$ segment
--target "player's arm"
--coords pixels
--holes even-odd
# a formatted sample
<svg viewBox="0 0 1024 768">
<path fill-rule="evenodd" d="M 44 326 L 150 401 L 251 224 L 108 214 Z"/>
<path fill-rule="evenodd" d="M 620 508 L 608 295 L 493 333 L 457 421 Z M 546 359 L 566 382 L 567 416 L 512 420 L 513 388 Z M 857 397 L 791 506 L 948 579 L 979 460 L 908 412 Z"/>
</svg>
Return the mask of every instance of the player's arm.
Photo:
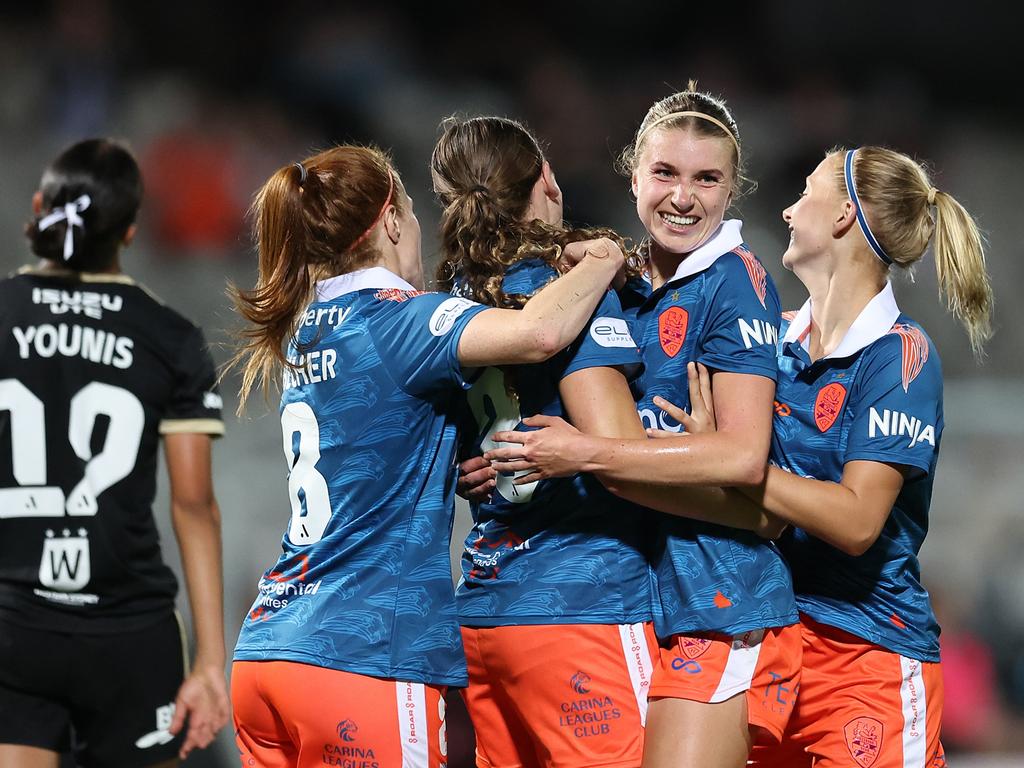
<svg viewBox="0 0 1024 768">
<path fill-rule="evenodd" d="M 532 297 L 521 310 L 489 309 L 479 313 L 469 321 L 459 340 L 458 357 L 463 367 L 532 363 L 547 360 L 575 339 L 603 297 L 609 285 L 624 265 L 624 256 L 616 244 L 606 239 L 576 243 L 570 246 L 585 250 L 586 255 L 570 272 L 546 286 Z"/>
<path fill-rule="evenodd" d="M 495 441 L 514 444 L 490 452 L 486 455 L 500 471 L 535 470 L 516 482 L 529 482 L 547 477 L 566 476 L 582 471 L 597 474 L 614 493 L 621 483 L 638 483 L 651 486 L 730 486 L 759 484 L 764 478 L 771 432 L 771 415 L 775 384 L 770 378 L 755 375 L 718 372 L 713 375 L 715 394 L 714 408 L 719 430 L 715 432 L 660 440 L 630 440 L 602 438 L 564 430 L 540 429 L 529 432 L 502 432 L 495 435 Z M 529 426 L 550 427 L 549 417 L 533 417 L 523 422 Z"/>
<path fill-rule="evenodd" d="M 670 514 L 753 531 L 767 538 L 775 538 L 783 526 L 745 496 L 721 488 L 667 487 L 627 481 L 613 482 L 598 474 L 598 478 L 619 496 L 646 507 Z M 560 386 L 562 398 L 571 420 L 580 430 L 593 436 L 643 439 L 645 434 L 624 378 L 616 369 L 596 368 L 577 372 L 564 379 Z M 693 403 L 702 396 L 696 366 L 691 365 L 689 371 L 690 396 Z M 679 417 L 686 420 L 688 431 L 698 427 L 685 413 L 678 413 Z M 704 370 L 704 386 L 710 388 L 709 378 Z"/>
<path fill-rule="evenodd" d="M 624 375 L 618 368 L 599 366 L 578 370 L 563 378 L 559 385 L 560 396 L 570 420 L 582 432 L 599 437 L 645 439 L 645 433 Z"/>
<path fill-rule="evenodd" d="M 859 460 L 846 463 L 840 482 L 823 481 L 799 476 L 776 467 L 769 467 L 765 481 L 758 486 L 740 489 L 742 493 L 772 514 L 852 556 L 860 556 L 876 541 L 902 488 L 906 474 L 913 469 L 903 465 Z"/>
<path fill-rule="evenodd" d="M 170 433 L 164 437 L 166 459 L 170 482 L 171 512 L 173 525 L 181 555 L 196 638 L 196 652 L 191 672 L 179 690 L 171 732 L 178 733 L 188 719 L 188 729 L 180 753 L 183 759 L 194 747 L 207 747 L 220 728 L 226 724 L 229 712 L 224 670 L 225 660 L 222 595 L 221 520 L 212 485 L 211 439 L 209 435 L 194 433 Z"/>
</svg>

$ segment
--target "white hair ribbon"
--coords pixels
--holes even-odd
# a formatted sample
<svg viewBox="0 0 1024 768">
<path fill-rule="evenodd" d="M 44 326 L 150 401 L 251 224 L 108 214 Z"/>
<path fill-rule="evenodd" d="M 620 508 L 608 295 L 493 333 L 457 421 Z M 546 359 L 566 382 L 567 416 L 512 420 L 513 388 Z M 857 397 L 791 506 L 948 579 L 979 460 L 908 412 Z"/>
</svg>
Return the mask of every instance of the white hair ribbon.
<svg viewBox="0 0 1024 768">
<path fill-rule="evenodd" d="M 78 226 L 84 229 L 84 220 L 78 215 L 90 207 L 91 199 L 87 194 L 83 194 L 75 200 L 66 204 L 61 208 L 54 210 L 38 222 L 38 229 L 42 231 L 61 221 L 67 221 L 63 258 L 67 262 L 73 254 L 73 227 Z"/>
</svg>

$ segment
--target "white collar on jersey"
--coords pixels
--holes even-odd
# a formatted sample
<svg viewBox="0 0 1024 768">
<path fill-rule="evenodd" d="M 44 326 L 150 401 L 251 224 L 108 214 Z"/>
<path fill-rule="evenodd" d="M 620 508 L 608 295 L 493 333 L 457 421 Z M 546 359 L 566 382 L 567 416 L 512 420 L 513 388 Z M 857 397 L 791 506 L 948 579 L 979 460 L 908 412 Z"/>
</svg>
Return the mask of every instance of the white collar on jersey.
<svg viewBox="0 0 1024 768">
<path fill-rule="evenodd" d="M 316 300 L 321 302 L 330 301 L 348 293 L 371 288 L 383 289 L 388 288 L 407 290 L 416 290 L 412 285 L 388 269 L 381 267 L 370 267 L 323 280 L 316 283 Z"/>
<path fill-rule="evenodd" d="M 674 274 L 666 283 L 670 283 L 677 280 L 694 275 L 709 268 L 717 259 L 741 245 L 743 241 L 741 232 L 742 224 L 741 220 L 731 219 L 722 222 L 711 238 L 684 258 Z"/>
<path fill-rule="evenodd" d="M 824 357 L 829 358 L 843 358 L 854 354 L 880 338 L 890 331 L 901 313 L 896 302 L 891 283 L 887 281 L 885 286 L 862 310 L 835 350 Z M 806 350 L 809 346 L 809 330 L 812 312 L 811 299 L 808 299 L 792 321 L 783 339 L 783 343 L 799 342 Z"/>
</svg>

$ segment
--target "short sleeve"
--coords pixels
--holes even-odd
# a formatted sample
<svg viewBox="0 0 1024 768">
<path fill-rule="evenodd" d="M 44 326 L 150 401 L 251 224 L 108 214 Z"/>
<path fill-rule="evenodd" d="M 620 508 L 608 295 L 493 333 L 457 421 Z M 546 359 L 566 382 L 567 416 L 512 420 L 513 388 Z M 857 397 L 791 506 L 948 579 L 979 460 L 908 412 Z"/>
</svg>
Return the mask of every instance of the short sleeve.
<svg viewBox="0 0 1024 768">
<path fill-rule="evenodd" d="M 780 303 L 773 281 L 753 254 L 745 249 L 722 256 L 716 264 L 716 273 L 709 275 L 710 303 L 702 336 L 702 351 L 697 360 L 712 369 L 728 372 L 754 374 L 777 380 L 777 347 L 781 317 Z"/>
<path fill-rule="evenodd" d="M 615 292 L 608 291 L 587 325 L 566 352 L 567 361 L 562 374 L 563 378 L 577 371 L 594 367 L 623 367 L 624 374 L 630 379 L 639 374 L 642 366 L 641 354 L 622 311 L 620 300 Z"/>
<path fill-rule="evenodd" d="M 215 436 L 224 435 L 224 426 L 221 413 L 222 401 L 217 384 L 215 367 L 203 334 L 199 328 L 193 326 L 179 349 L 174 369 L 174 387 L 169 404 L 159 426 L 160 434 L 190 433 L 207 434 Z"/>
<path fill-rule="evenodd" d="M 914 325 L 897 325 L 891 332 L 874 343 L 863 353 L 871 356 L 862 363 L 850 402 L 851 422 L 844 461 L 866 460 L 908 465 L 928 472 L 935 458 L 942 426 L 942 385 L 941 366 L 936 352 L 923 332 Z"/>
<path fill-rule="evenodd" d="M 468 299 L 439 293 L 425 293 L 397 302 L 368 325 L 374 344 L 396 383 L 408 394 L 418 396 L 451 387 L 468 389 L 470 382 L 458 359 L 458 347 L 461 336 L 470 320 L 487 307 Z"/>
</svg>

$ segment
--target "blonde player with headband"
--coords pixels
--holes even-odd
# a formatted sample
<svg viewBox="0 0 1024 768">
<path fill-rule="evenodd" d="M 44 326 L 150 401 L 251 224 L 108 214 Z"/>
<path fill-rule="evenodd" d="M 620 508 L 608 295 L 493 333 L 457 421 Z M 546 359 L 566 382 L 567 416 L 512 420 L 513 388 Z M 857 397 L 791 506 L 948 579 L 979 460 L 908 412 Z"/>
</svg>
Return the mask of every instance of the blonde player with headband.
<svg viewBox="0 0 1024 768">
<path fill-rule="evenodd" d="M 659 101 L 648 112 L 633 142 L 622 155 L 621 168 L 629 174 L 638 214 L 649 235 L 649 282 L 622 301 L 636 313 L 636 332 L 646 369 L 633 386 L 640 414 L 648 429 L 678 433 L 684 425 L 661 408 L 671 402 L 686 404 L 699 393 L 695 362 L 707 367 L 715 391 L 717 433 L 664 440 L 610 440 L 583 435 L 561 420 L 541 416 L 525 421 L 544 430 L 500 433 L 495 439 L 520 445 L 487 453 L 501 470 L 535 469 L 520 482 L 583 471 L 596 473 L 616 494 L 669 514 L 652 516 L 655 544 L 649 552 L 657 584 L 655 624 L 661 647 L 661 664 L 650 687 L 644 766 L 742 767 L 755 740 L 782 738 L 799 675 L 800 637 L 789 571 L 775 547 L 757 534 L 769 532 L 766 515 L 741 495 L 714 486 L 754 486 L 763 480 L 770 439 L 777 367 L 774 355 L 781 312 L 772 280 L 741 237 L 741 221 L 723 218 L 742 187 L 742 155 L 737 127 L 723 101 L 696 90 L 692 81 L 688 90 Z"/>
<path fill-rule="evenodd" d="M 940 739 L 943 693 L 937 623 L 920 576 L 919 552 L 928 527 L 928 514 L 943 427 L 942 374 L 937 350 L 920 325 L 899 311 L 889 280 L 890 270 L 911 268 L 932 244 L 941 292 L 966 327 L 976 355 L 991 334 L 992 296 L 979 232 L 969 213 L 948 193 L 937 190 L 920 164 L 900 152 L 872 146 L 829 152 L 809 177 L 799 199 L 782 213 L 792 235 L 782 261 L 806 286 L 810 298 L 787 323 L 779 350 L 779 403 L 766 482 L 743 492 L 791 527 L 778 541 L 791 566 L 801 621 L 803 664 L 800 692 L 781 745 L 754 749 L 754 765 L 776 768 L 859 765 L 874 768 L 938 768 L 946 764 Z"/>
</svg>

